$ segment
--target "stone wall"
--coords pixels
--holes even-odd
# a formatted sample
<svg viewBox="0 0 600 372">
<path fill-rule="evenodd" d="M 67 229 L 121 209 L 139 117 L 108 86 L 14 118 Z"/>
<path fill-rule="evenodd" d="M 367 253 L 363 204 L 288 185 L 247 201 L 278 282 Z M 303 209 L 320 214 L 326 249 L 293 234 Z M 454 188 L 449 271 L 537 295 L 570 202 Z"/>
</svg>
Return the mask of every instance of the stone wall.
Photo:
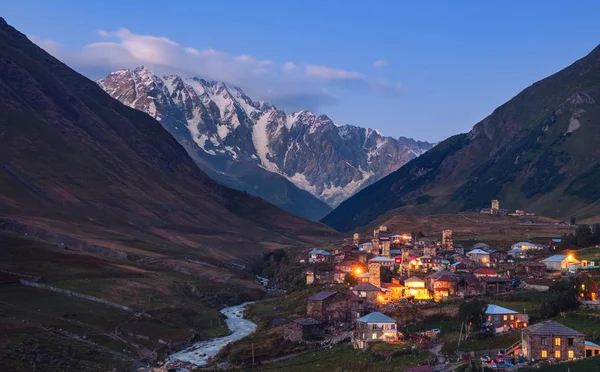
<svg viewBox="0 0 600 372">
<path fill-rule="evenodd" d="M 576 359 L 585 357 L 585 341 L 583 336 L 575 337 L 569 337 L 553 335 L 554 336 L 545 336 L 529 335 L 523 332 L 522 337 L 523 342 L 522 347 L 527 350 L 526 357 L 538 360 L 545 359 L 552 361 L 564 361 L 569 359 L 567 351 L 572 350 L 574 355 L 572 356 Z M 560 337 L 560 346 L 555 345 L 555 338 Z M 568 338 L 573 338 L 573 346 L 568 346 Z M 547 358 L 542 358 L 542 350 L 546 350 L 547 354 Z M 542 345 L 542 337 L 545 337 L 547 341 L 547 345 Z M 555 351 L 560 351 L 560 357 L 555 357 Z"/>
</svg>

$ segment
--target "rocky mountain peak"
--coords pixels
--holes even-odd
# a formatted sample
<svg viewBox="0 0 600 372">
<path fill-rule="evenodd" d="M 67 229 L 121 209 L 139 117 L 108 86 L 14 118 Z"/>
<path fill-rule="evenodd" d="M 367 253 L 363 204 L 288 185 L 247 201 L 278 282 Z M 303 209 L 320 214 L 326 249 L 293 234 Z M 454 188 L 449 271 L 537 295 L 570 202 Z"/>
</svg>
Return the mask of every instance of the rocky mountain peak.
<svg viewBox="0 0 600 372">
<path fill-rule="evenodd" d="M 99 85 L 112 96 L 125 104 L 146 112 L 157 119 L 174 134 L 182 131 L 182 141 L 210 155 L 226 158 L 235 161 L 250 162 L 286 178 L 298 187 L 309 192 L 330 205 L 334 206 L 367 185 L 385 176 L 416 156 L 431 148 L 432 144 L 426 142 L 401 140 L 383 136 L 378 130 L 347 126 L 338 126 L 326 115 L 304 110 L 288 114 L 266 101 L 254 101 L 239 88 L 219 81 L 211 81 L 196 77 L 186 77 L 175 75 L 159 76 L 142 66 L 132 70 L 119 70 L 98 81 Z"/>
</svg>

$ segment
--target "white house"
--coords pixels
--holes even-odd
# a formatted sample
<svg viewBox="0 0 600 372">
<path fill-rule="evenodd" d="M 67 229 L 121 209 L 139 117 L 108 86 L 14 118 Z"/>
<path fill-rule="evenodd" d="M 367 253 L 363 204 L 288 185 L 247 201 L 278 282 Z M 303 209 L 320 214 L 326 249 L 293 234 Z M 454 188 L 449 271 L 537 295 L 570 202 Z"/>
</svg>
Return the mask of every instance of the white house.
<svg viewBox="0 0 600 372">
<path fill-rule="evenodd" d="M 367 242 L 359 244 L 359 250 L 362 251 L 371 252 L 373 244 L 370 242 Z"/>
<path fill-rule="evenodd" d="M 528 242 L 519 242 L 514 244 L 510 247 L 513 249 L 518 249 L 527 251 L 528 250 L 537 250 L 542 249 L 542 247 L 536 244 Z"/>
<path fill-rule="evenodd" d="M 356 335 L 354 340 L 356 347 L 365 348 L 367 343 L 377 341 L 386 341 L 386 342 L 398 340 L 399 332 L 398 334 L 397 323 L 395 320 L 380 312 L 374 312 L 357 319 Z"/>
<path fill-rule="evenodd" d="M 547 258 L 540 261 L 540 262 L 544 263 L 549 271 L 565 271 L 569 270 L 569 265 L 578 265 L 581 263 L 571 255 L 554 255 Z"/>
<path fill-rule="evenodd" d="M 488 266 L 489 266 L 490 260 L 490 254 L 487 252 L 481 249 L 474 249 L 469 252 L 465 255 L 470 259 L 475 262 L 481 265 Z"/>
</svg>

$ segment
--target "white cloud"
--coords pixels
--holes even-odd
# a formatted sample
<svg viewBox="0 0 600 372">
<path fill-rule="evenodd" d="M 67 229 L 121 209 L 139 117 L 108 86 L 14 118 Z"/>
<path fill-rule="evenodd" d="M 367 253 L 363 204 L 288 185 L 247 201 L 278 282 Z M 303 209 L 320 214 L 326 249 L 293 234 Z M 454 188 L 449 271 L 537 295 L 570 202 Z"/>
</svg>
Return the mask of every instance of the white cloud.
<svg viewBox="0 0 600 372">
<path fill-rule="evenodd" d="M 394 84 L 375 79 L 359 72 L 313 64 L 299 65 L 291 61 L 278 64 L 269 59 L 263 59 L 247 54 L 233 56 L 225 52 L 210 48 L 202 49 L 190 46 L 183 46 L 165 36 L 142 35 L 123 28 L 114 31 L 97 30 L 96 34 L 101 40 L 76 49 L 68 48 L 53 41 L 30 37 L 37 44 L 58 58 L 94 78 L 99 78 L 114 70 L 124 68 L 132 68 L 142 65 L 153 68 L 159 73 L 174 73 L 199 76 L 207 79 L 223 81 L 239 86 L 258 99 L 265 99 L 291 106 L 300 107 L 291 101 L 296 98 L 299 104 L 304 104 L 306 109 L 316 110 L 321 106 L 336 104 L 338 100 L 327 94 L 329 87 L 342 85 L 354 89 L 369 89 L 381 92 L 390 92 L 396 89 Z M 281 95 L 281 100 L 274 97 L 274 93 L 268 93 L 267 88 Z"/>
<path fill-rule="evenodd" d="M 289 72 L 295 70 L 296 66 L 293 62 L 289 62 L 289 61 L 285 63 L 281 67 L 283 71 L 285 71 Z"/>
<path fill-rule="evenodd" d="M 326 66 L 318 65 L 305 65 L 305 72 L 307 76 L 312 77 L 319 78 L 327 80 L 361 80 L 366 79 L 364 75 L 360 73 L 341 69 L 331 68 Z"/>
<path fill-rule="evenodd" d="M 380 68 L 384 67 L 388 65 L 388 61 L 386 60 L 378 59 L 380 60 L 375 60 L 373 63 L 373 67 L 376 68 Z"/>
</svg>

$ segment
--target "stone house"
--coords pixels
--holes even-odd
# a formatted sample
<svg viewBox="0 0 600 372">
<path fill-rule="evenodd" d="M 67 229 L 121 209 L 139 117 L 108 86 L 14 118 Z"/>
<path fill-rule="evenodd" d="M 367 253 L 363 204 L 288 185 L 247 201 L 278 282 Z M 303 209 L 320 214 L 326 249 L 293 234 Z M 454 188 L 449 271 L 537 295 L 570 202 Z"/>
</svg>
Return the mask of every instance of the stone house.
<svg viewBox="0 0 600 372">
<path fill-rule="evenodd" d="M 466 256 L 480 266 L 489 266 L 490 262 L 490 254 L 487 252 L 481 249 L 473 249 L 466 254 Z"/>
<path fill-rule="evenodd" d="M 331 260 L 332 256 L 330 252 L 323 250 L 318 249 L 314 249 L 309 252 L 309 262 L 313 263 L 316 262 L 326 262 Z"/>
<path fill-rule="evenodd" d="M 432 290 L 436 299 L 445 298 L 457 294 L 458 284 L 460 282 L 460 278 L 452 274 L 445 274 L 440 276 L 439 276 L 432 280 L 432 284 L 433 286 Z"/>
<path fill-rule="evenodd" d="M 375 302 L 379 300 L 383 296 L 381 288 L 374 285 L 370 283 L 360 283 L 351 289 L 352 292 L 359 297 L 368 301 L 369 302 Z"/>
<path fill-rule="evenodd" d="M 417 300 L 427 300 L 431 298 L 429 291 L 426 287 L 426 281 L 417 277 L 413 276 L 414 277 L 409 278 L 404 281 L 404 286 L 407 287 L 406 292 L 406 297 L 413 297 Z"/>
<path fill-rule="evenodd" d="M 365 300 L 350 291 L 346 292 L 321 292 L 309 298 L 307 302 L 307 316 L 315 319 L 326 325 L 337 326 L 350 326 L 352 322 L 364 314 L 364 306 Z"/>
<path fill-rule="evenodd" d="M 362 348 L 366 347 L 368 343 L 380 341 L 390 342 L 399 340 L 399 333 L 397 327 L 397 322 L 393 319 L 380 312 L 373 312 L 356 320 L 356 330 L 353 338 L 355 346 Z"/>
<path fill-rule="evenodd" d="M 546 270 L 546 265 L 541 262 L 531 261 L 529 262 L 520 262 L 516 264 L 515 271 L 515 275 L 539 277 L 537 278 L 544 277 Z"/>
<path fill-rule="evenodd" d="M 297 342 L 310 341 L 321 335 L 324 332 L 320 321 L 310 318 L 304 318 L 293 321 L 289 323 L 284 326 L 283 334 L 283 338 L 290 341 Z"/>
<path fill-rule="evenodd" d="M 528 327 L 529 320 L 528 315 L 519 313 L 516 311 L 492 304 L 488 304 L 484 313 L 486 318 L 486 325 L 491 328 L 497 333 L 507 332 L 513 330 L 524 328 Z"/>
<path fill-rule="evenodd" d="M 485 285 L 485 289 L 487 293 L 494 293 L 498 294 L 510 291 L 511 287 L 511 280 L 505 277 L 486 277 L 488 276 L 480 278 Z"/>
<path fill-rule="evenodd" d="M 522 344 L 522 351 L 524 356 L 529 359 L 557 361 L 563 361 L 582 358 L 585 358 L 585 340 L 583 334 L 554 321 L 546 321 L 529 326 L 529 327 L 522 330 L 521 336 Z"/>
</svg>

